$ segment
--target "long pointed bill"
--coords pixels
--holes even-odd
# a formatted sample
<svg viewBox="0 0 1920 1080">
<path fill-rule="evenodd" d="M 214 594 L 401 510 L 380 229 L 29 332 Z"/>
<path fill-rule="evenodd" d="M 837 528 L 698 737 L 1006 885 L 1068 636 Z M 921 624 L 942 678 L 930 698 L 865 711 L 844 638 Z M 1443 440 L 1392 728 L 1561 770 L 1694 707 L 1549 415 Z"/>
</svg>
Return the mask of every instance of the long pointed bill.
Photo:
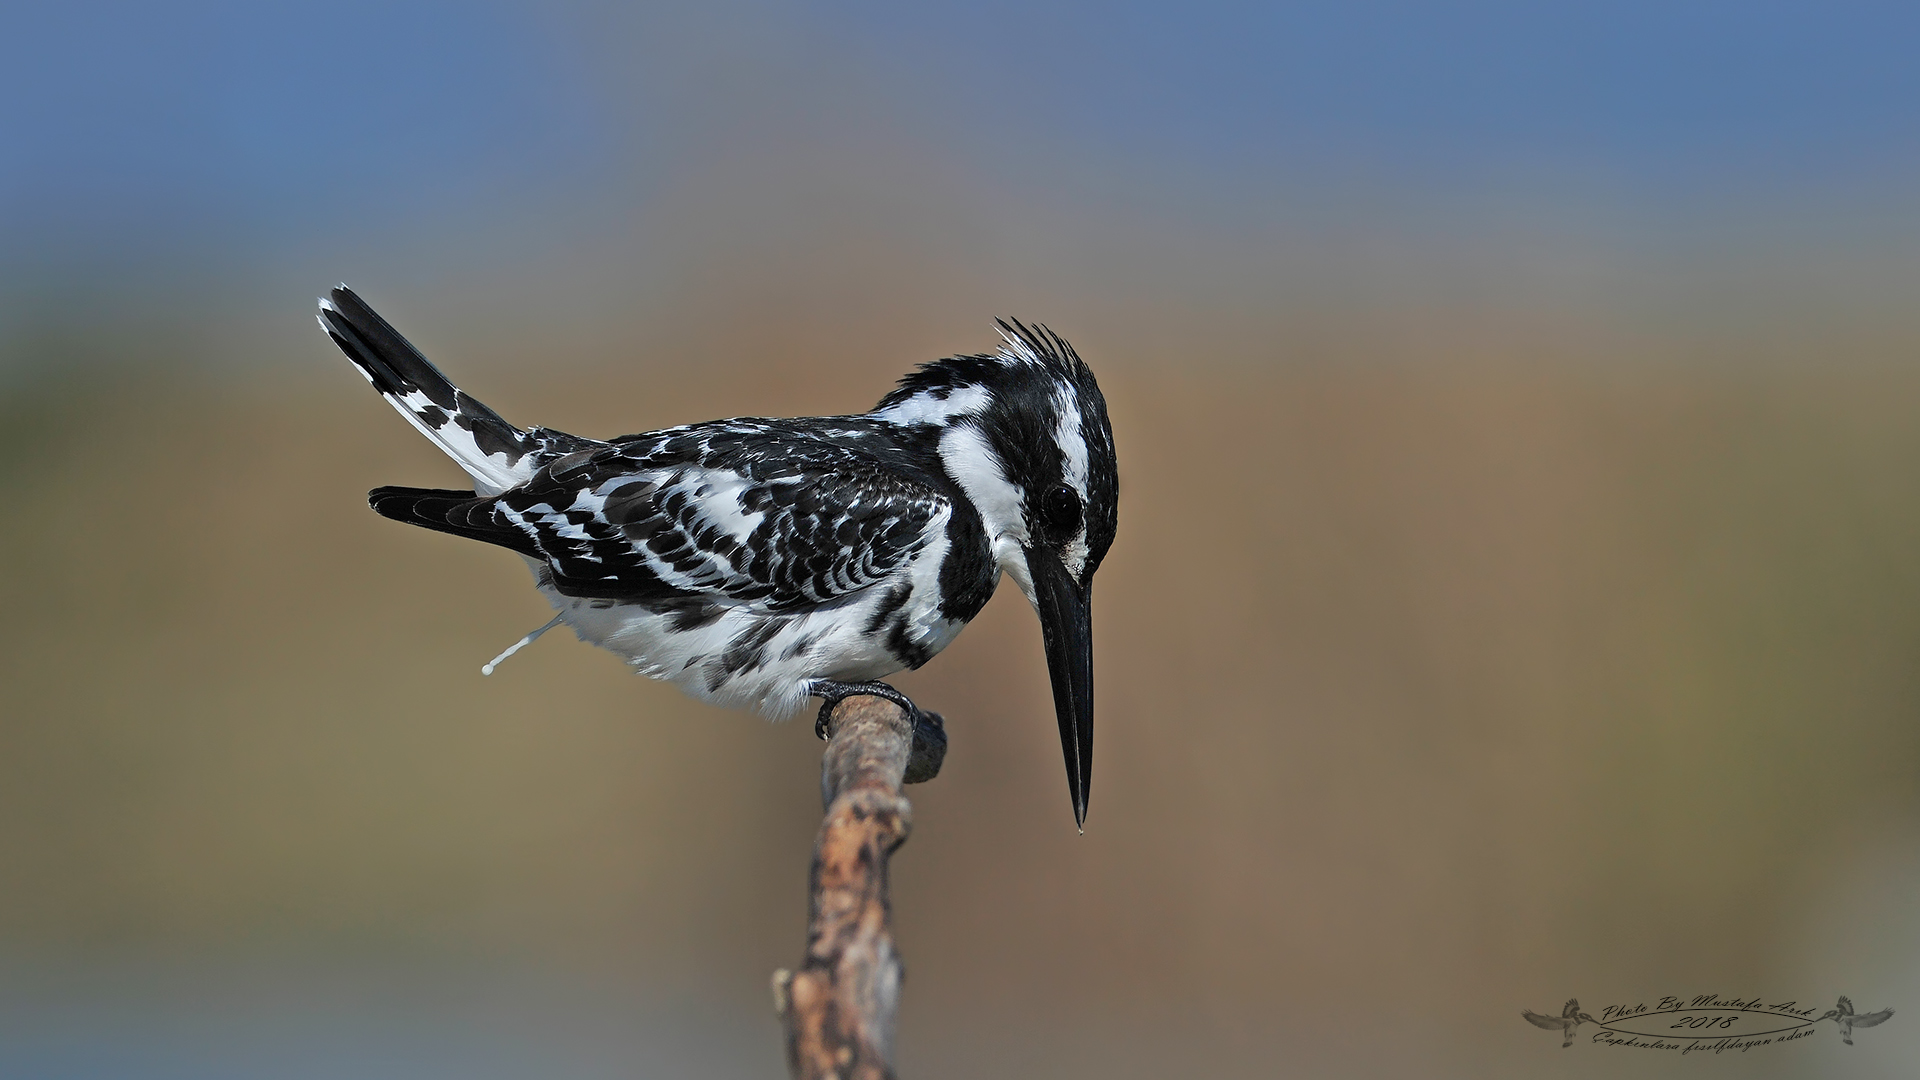
<svg viewBox="0 0 1920 1080">
<path fill-rule="evenodd" d="M 1093 678 L 1090 607 L 1090 591 L 1083 591 L 1071 578 L 1056 554 L 1040 547 L 1025 551 L 1041 626 L 1077 827 L 1083 828 L 1088 806 L 1093 736 Z"/>
</svg>

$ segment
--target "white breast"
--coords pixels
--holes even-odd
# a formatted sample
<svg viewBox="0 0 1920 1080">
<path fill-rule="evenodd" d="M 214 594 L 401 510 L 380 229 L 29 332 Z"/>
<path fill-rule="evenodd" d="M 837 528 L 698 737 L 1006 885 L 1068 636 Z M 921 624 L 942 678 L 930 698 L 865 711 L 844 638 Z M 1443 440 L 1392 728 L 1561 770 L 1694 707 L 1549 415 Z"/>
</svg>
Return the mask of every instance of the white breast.
<svg viewBox="0 0 1920 1080">
<path fill-rule="evenodd" d="M 840 601 L 798 614 L 775 614 L 746 604 L 729 604 L 706 625 L 675 627 L 675 614 L 651 612 L 639 604 L 568 597 L 543 586 L 542 592 L 580 639 L 621 656 L 642 675 L 673 682 L 694 697 L 727 707 L 751 708 L 777 720 L 789 717 L 807 702 L 810 680 L 861 681 L 879 679 L 904 669 L 908 663 L 887 646 L 895 618 L 904 617 L 906 636 L 929 657 L 948 646 L 965 624 L 940 615 L 939 570 L 948 548 L 944 515 L 931 530 L 934 540 L 894 575 Z M 910 590 L 897 613 L 886 610 L 902 584 Z"/>
</svg>

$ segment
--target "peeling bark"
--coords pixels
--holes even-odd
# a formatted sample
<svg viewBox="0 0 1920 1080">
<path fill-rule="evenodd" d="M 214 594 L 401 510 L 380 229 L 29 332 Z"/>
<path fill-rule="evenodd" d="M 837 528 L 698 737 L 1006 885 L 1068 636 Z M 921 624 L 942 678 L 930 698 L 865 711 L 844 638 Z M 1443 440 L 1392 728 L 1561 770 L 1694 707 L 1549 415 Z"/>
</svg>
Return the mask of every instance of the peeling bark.
<svg viewBox="0 0 1920 1080">
<path fill-rule="evenodd" d="M 785 1027 L 790 1074 L 801 1080 L 892 1080 L 894 1035 L 903 970 L 890 931 L 888 860 L 911 832 L 911 806 L 900 790 L 903 783 L 924 781 L 937 775 L 947 744 L 939 716 L 925 713 L 918 727 L 900 706 L 879 698 L 861 696 L 844 699 L 831 714 L 822 769 L 822 796 L 826 808 L 811 867 L 809 941 L 800 969 L 774 973 L 774 1003 Z"/>
</svg>

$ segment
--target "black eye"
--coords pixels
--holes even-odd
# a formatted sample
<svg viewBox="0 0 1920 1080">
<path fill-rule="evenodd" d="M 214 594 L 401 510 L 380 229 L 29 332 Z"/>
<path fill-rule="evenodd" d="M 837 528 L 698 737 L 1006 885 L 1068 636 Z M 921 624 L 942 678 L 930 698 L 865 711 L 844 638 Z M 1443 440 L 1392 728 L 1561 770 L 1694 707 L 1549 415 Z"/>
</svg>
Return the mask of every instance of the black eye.
<svg viewBox="0 0 1920 1080">
<path fill-rule="evenodd" d="M 1061 486 L 1050 491 L 1043 497 L 1041 509 L 1042 525 L 1049 538 L 1055 540 L 1065 540 L 1077 533 L 1080 525 L 1082 508 L 1078 494 L 1070 487 Z"/>
</svg>

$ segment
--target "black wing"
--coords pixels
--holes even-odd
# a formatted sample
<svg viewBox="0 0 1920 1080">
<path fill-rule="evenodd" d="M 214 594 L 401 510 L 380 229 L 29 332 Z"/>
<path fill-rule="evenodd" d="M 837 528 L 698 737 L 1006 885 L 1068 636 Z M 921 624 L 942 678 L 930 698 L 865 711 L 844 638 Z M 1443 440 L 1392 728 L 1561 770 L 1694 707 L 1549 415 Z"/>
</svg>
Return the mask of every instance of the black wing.
<svg viewBox="0 0 1920 1080">
<path fill-rule="evenodd" d="M 548 564 L 555 590 L 571 596 L 668 603 L 697 599 L 752 604 L 773 611 L 803 609 L 861 590 L 891 575 L 930 540 L 951 507 L 945 495 L 887 466 L 878 455 L 772 421 L 726 421 L 634 437 L 569 453 L 547 463 L 527 483 L 491 498 L 470 493 L 387 488 L 374 491 L 370 502 L 382 515 L 511 548 Z"/>
</svg>

